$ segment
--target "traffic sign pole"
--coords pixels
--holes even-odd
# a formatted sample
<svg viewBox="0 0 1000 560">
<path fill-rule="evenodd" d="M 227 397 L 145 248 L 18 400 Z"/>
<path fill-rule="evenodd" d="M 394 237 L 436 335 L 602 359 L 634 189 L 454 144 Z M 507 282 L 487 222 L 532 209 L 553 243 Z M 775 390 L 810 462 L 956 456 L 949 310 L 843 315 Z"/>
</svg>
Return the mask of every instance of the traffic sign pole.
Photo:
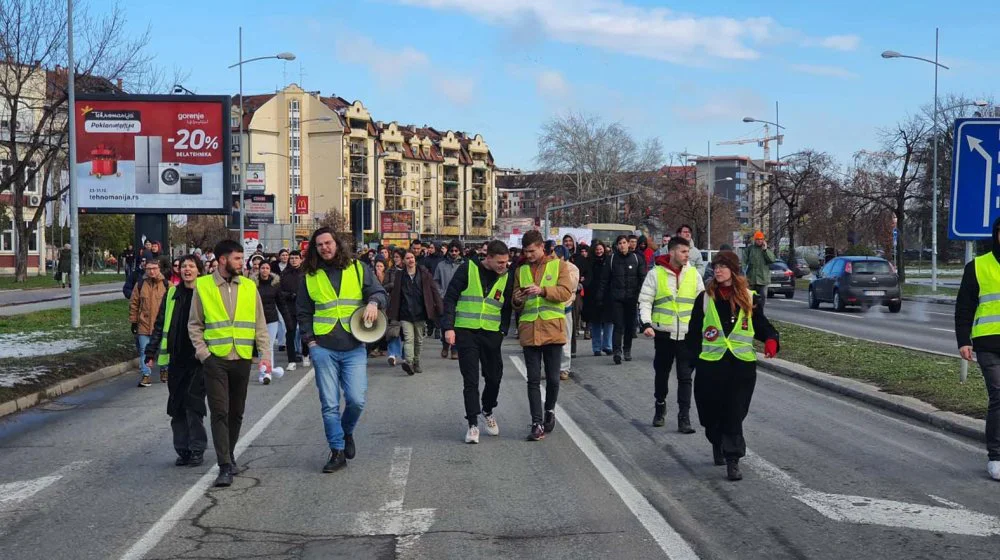
<svg viewBox="0 0 1000 560">
<path fill-rule="evenodd" d="M 975 258 L 974 249 L 974 242 L 968 240 L 965 244 L 965 249 L 964 262 L 967 263 L 971 262 Z M 967 381 L 969 365 L 968 361 L 962 359 L 960 365 L 960 382 L 964 384 Z"/>
</svg>

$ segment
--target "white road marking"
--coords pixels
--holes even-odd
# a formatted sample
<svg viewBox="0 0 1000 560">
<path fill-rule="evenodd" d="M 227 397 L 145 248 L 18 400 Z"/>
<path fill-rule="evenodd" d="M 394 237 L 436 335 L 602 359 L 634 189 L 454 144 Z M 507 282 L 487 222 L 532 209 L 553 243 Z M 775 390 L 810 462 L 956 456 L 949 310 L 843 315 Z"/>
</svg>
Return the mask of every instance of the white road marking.
<svg viewBox="0 0 1000 560">
<path fill-rule="evenodd" d="M 927 311 L 927 313 L 931 314 L 935 314 L 950 317 L 954 317 L 956 313 L 945 313 L 941 312 Z"/>
<path fill-rule="evenodd" d="M 768 299 L 766 303 L 777 303 L 781 302 L 788 303 L 792 303 L 804 305 L 808 305 L 808 302 L 794 299 L 776 300 L 778 299 Z"/>
<path fill-rule="evenodd" d="M 395 447 L 389 478 L 389 497 L 385 504 L 378 511 L 358 513 L 351 534 L 364 535 L 396 535 L 396 558 L 404 559 L 411 556 L 412 550 L 423 534 L 427 532 L 434 523 L 436 510 L 432 508 L 424 508 L 403 511 L 403 506 L 412 454 L 412 448 Z"/>
<path fill-rule="evenodd" d="M 984 537 L 1000 535 L 1000 518 L 954 506 L 942 507 L 857 496 L 824 493 L 807 488 L 800 482 L 754 453 L 748 451 L 744 461 L 756 472 L 771 483 L 792 494 L 794 498 L 831 520 L 859 524 L 914 529 L 963 535 Z"/>
<path fill-rule="evenodd" d="M 87 464 L 91 461 L 79 461 L 68 464 L 49 475 L 29 480 L 0 484 L 0 510 L 4 509 L 26 500 L 50 486 L 61 479 L 67 474 Z"/>
<path fill-rule="evenodd" d="M 953 333 L 956 332 L 952 329 L 943 328 L 931 327 L 933 330 L 945 332 Z"/>
<path fill-rule="evenodd" d="M 669 558 L 675 560 L 699 560 L 697 554 L 683 538 L 627 479 L 601 451 L 597 446 L 559 405 L 556 405 L 556 412 L 560 426 L 589 460 Z M 525 364 L 520 356 L 510 356 L 511 361 L 524 378 L 527 379 Z M 545 395 L 543 386 L 541 391 L 543 400 Z"/>
<path fill-rule="evenodd" d="M 121 556 L 122 560 L 137 560 L 142 558 L 156 546 L 176 524 L 205 493 L 212 485 L 218 473 L 218 466 L 214 466 L 199 479 L 140 539 Z M 315 372 L 313 368 L 266 413 L 254 425 L 239 441 L 235 449 L 234 456 L 238 457 L 251 445 L 314 378 Z"/>
</svg>

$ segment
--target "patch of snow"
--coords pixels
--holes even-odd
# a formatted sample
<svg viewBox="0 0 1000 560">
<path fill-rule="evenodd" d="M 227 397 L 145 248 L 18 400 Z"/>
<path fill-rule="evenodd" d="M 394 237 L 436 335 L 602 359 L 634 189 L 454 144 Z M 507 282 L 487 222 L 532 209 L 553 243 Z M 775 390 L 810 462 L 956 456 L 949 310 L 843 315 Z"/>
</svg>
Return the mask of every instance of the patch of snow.
<svg viewBox="0 0 1000 560">
<path fill-rule="evenodd" d="M 0 370 L 0 387 L 7 388 L 12 388 L 18 385 L 32 382 L 50 372 L 48 367 L 35 366 L 37 367 L 27 368 L 6 367 Z"/>
<path fill-rule="evenodd" d="M 89 344 L 86 340 L 67 338 L 59 340 L 39 340 L 39 337 L 48 333 L 13 333 L 0 335 L 0 359 L 19 358 L 26 358 L 56 355 L 78 349 Z"/>
</svg>

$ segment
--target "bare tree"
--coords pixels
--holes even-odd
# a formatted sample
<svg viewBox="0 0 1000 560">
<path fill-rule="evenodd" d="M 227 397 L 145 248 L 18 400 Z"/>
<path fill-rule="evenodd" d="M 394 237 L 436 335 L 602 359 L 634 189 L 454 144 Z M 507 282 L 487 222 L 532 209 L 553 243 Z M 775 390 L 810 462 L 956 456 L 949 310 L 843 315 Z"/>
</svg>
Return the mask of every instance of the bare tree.
<svg viewBox="0 0 1000 560">
<path fill-rule="evenodd" d="M 173 243 L 186 245 L 191 251 L 195 248 L 210 249 L 222 239 L 235 239 L 239 236 L 227 228 L 226 222 L 227 216 L 209 215 L 188 215 L 184 224 L 176 223 L 172 220 L 169 225 L 169 236 Z"/>
<path fill-rule="evenodd" d="M 919 117 L 912 117 L 897 124 L 894 129 L 883 131 L 882 136 L 883 144 L 881 152 L 859 151 L 855 156 L 856 165 L 852 178 L 845 186 L 844 192 L 862 205 L 861 211 L 873 211 L 881 208 L 890 212 L 895 219 L 897 228 L 902 231 L 906 223 L 907 211 L 914 202 L 927 199 L 920 189 L 924 177 L 926 152 L 923 148 L 931 131 L 931 125 Z M 905 269 L 902 258 L 904 245 L 901 237 L 896 248 L 895 261 L 898 265 L 900 281 L 905 281 Z"/>
<path fill-rule="evenodd" d="M 765 210 L 772 214 L 780 216 L 783 223 L 779 224 L 779 232 L 789 238 L 789 263 L 794 265 L 796 232 L 813 210 L 816 204 L 823 201 L 822 192 L 830 190 L 833 181 L 834 164 L 832 159 L 828 154 L 808 149 L 794 155 L 785 162 L 784 169 L 777 170 L 770 180 L 771 201 Z"/>
<path fill-rule="evenodd" d="M 62 167 L 51 165 L 57 158 L 65 159 L 68 148 L 68 74 L 66 52 L 67 22 L 66 3 L 60 0 L 0 0 L 0 153 L 4 171 L 0 178 L 0 193 L 10 193 L 14 225 L 19 240 L 24 240 L 36 226 L 48 202 L 57 199 L 67 189 L 50 180 Z M 144 52 L 148 39 L 148 32 L 135 37 L 128 36 L 124 11 L 117 6 L 97 17 L 91 16 L 82 3 L 75 8 L 76 52 L 75 76 L 77 92 L 115 92 L 124 83 L 147 85 L 151 82 L 150 59 Z M 27 243 L 18 241 L 16 251 L 16 281 L 25 281 L 27 273 Z M 41 203 L 30 218 L 25 217 L 25 190 L 38 193 Z"/>
<path fill-rule="evenodd" d="M 608 197 L 638 189 L 651 192 L 655 172 L 663 161 L 663 154 L 659 139 L 653 138 L 639 144 L 620 123 L 605 123 L 595 116 L 574 113 L 554 118 L 544 125 L 539 139 L 536 159 L 541 171 L 550 175 L 552 180 L 542 191 L 542 198 L 555 202 L 580 201 Z M 615 221 L 609 210 L 618 206 L 601 204 L 594 208 L 597 221 Z M 637 199 L 631 202 L 631 207 L 644 207 L 644 202 Z"/>
</svg>

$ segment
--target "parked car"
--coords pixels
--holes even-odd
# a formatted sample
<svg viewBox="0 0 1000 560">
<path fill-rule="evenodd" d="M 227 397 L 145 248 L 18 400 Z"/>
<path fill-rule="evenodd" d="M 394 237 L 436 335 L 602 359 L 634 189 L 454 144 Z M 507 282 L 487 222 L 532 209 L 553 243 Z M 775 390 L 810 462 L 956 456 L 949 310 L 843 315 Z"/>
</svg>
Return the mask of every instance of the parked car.
<svg viewBox="0 0 1000 560">
<path fill-rule="evenodd" d="M 793 272 L 796 278 L 801 278 L 809 274 L 811 270 L 808 263 L 805 258 L 801 257 L 796 257 L 794 265 L 788 266 Z"/>
<path fill-rule="evenodd" d="M 886 305 L 891 313 L 898 313 L 901 309 L 901 291 L 897 273 L 892 264 L 882 258 L 872 257 L 843 256 L 832 259 L 817 273 L 817 277 L 809 284 L 809 308 L 818 309 L 820 304 L 826 302 L 832 303 L 836 311 L 842 311 L 849 306 L 868 307 L 874 305 Z"/>
<path fill-rule="evenodd" d="M 778 260 L 769 265 L 771 277 L 770 283 L 767 288 L 767 297 L 774 297 L 774 294 L 782 294 L 788 299 L 793 299 L 795 292 L 795 272 L 791 270 L 784 261 Z"/>
</svg>

